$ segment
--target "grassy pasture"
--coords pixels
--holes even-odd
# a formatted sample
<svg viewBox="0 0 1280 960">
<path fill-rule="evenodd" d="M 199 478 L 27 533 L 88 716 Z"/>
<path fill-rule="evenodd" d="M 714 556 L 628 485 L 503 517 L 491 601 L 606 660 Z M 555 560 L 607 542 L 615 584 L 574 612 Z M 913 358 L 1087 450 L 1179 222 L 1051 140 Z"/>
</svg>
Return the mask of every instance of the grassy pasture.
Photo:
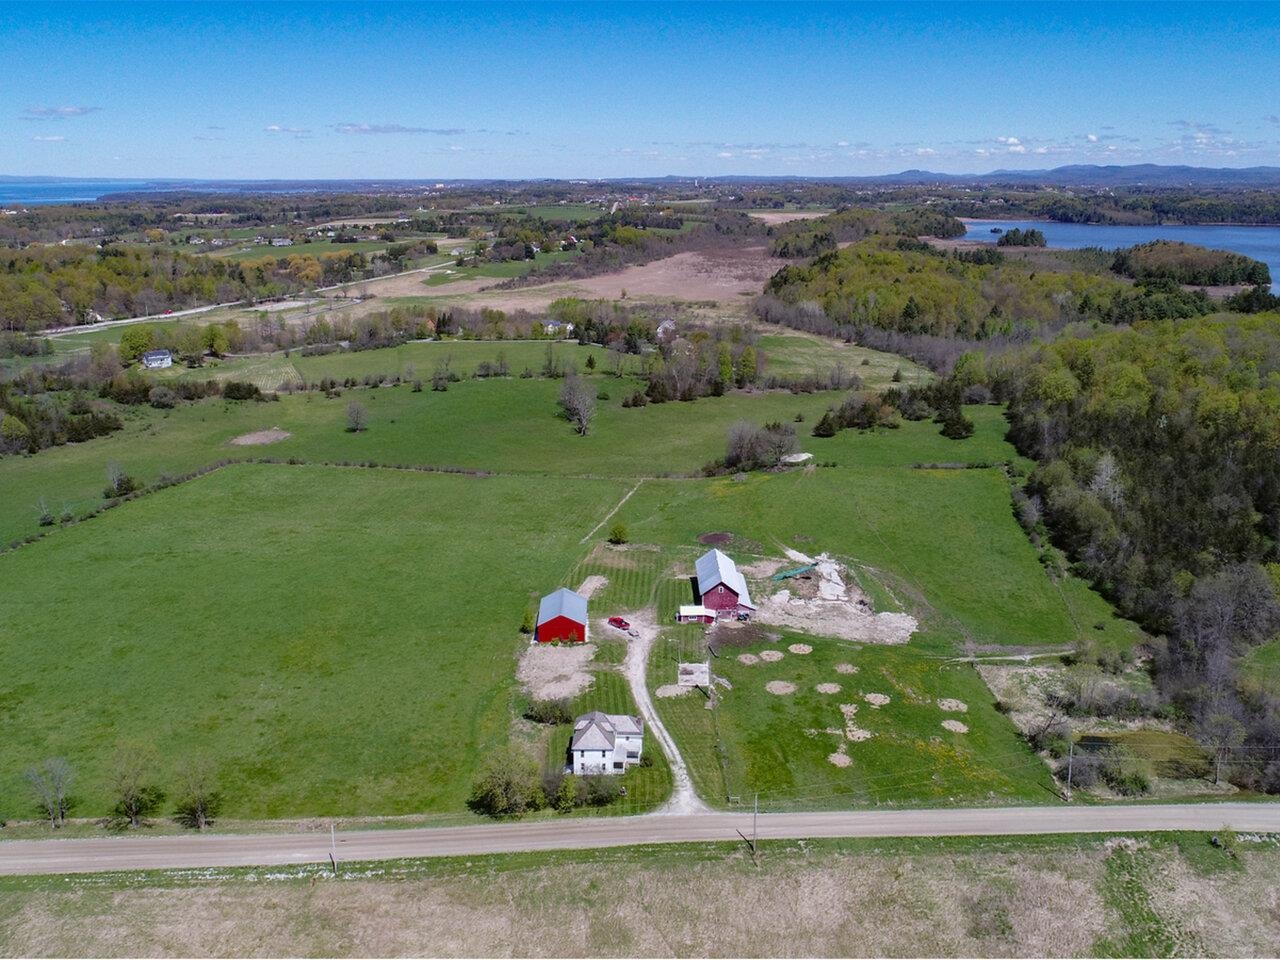
<svg viewBox="0 0 1280 960">
<path fill-rule="evenodd" d="M 423 283 L 428 287 L 443 286 L 459 280 L 486 278 L 505 279 L 524 276 L 535 268 L 578 256 L 580 251 L 576 250 L 549 252 L 538 252 L 532 260 L 520 260 L 486 263 L 476 266 L 454 267 L 429 274 Z"/>
<path fill-rule="evenodd" d="M 293 363 L 307 382 L 315 382 L 325 377 L 342 378 L 381 374 L 405 376 L 410 367 L 417 377 L 427 380 L 440 362 L 447 360 L 452 371 L 464 377 L 471 376 L 482 362 L 496 362 L 500 355 L 505 357 L 513 377 L 517 377 L 527 368 L 540 377 L 549 346 L 559 364 L 585 372 L 588 357 L 594 357 L 598 366 L 604 367 L 607 351 L 594 345 L 581 346 L 575 341 L 483 341 L 449 340 L 445 341 L 413 342 L 383 349 L 311 356 L 294 355 Z M 635 358 L 627 357 L 627 363 L 636 363 Z"/>
<path fill-rule="evenodd" d="M 556 585 L 582 549 L 578 541 L 628 488 L 612 480 L 475 479 L 382 470 L 242 465 L 164 491 L 0 558 L 5 614 L 0 629 L 0 743 L 0 819 L 28 815 L 21 771 L 46 756 L 66 756 L 79 772 L 76 789 L 81 817 L 106 814 L 112 757 L 120 746 L 137 743 L 157 750 L 157 781 L 169 785 L 184 759 L 210 757 L 220 768 L 230 816 L 393 814 L 459 810 L 484 751 L 506 739 L 520 618 L 531 596 Z M 503 516 L 503 534 L 495 537 L 493 522 Z"/>
<path fill-rule="evenodd" d="M 867 386 L 888 386 L 896 371 L 901 371 L 903 384 L 925 383 L 932 375 L 925 369 L 902 357 L 828 339 L 792 333 L 782 334 L 766 334 L 760 338 L 759 347 L 767 359 L 766 373 L 789 377 L 826 374 L 840 363 L 846 372 L 858 375 Z"/>
<path fill-rule="evenodd" d="M 995 711 L 989 691 L 970 665 L 945 662 L 916 646 L 862 645 L 784 633 L 780 643 L 722 650 L 712 669 L 731 683 L 733 689 L 717 691 L 717 710 L 707 711 L 701 694 L 657 702 L 664 717 L 671 717 L 698 785 L 713 802 L 733 795 L 748 801 L 758 791 L 764 809 L 836 808 L 887 803 L 1010 802 L 1029 803 L 1054 802 L 1057 798 L 1046 766 L 1026 748 L 1007 719 Z M 861 742 L 846 742 L 841 704 L 858 707 L 852 721 L 871 736 Z M 783 653 L 781 661 L 744 665 L 736 658 L 743 652 L 758 654 L 768 648 Z M 969 707 L 965 713 L 943 712 L 936 702 L 941 698 L 959 699 Z M 764 688 L 771 681 L 788 681 L 798 689 L 790 695 L 773 695 Z M 863 693 L 887 694 L 891 702 L 878 708 L 863 700 Z M 827 759 L 843 745 L 851 765 L 839 768 Z M 813 646 L 813 653 L 798 656 L 787 649 L 797 641 Z M 945 720 L 959 720 L 969 732 L 951 732 L 940 725 Z M 839 693 L 817 693 L 818 683 L 838 683 Z M 853 664 L 858 674 L 837 673 L 836 663 Z"/>
<path fill-rule="evenodd" d="M 57 514 L 65 507 L 79 513 L 100 504 L 107 464 L 117 462 L 138 479 L 150 484 L 163 474 L 180 475 L 221 459 L 261 457 L 451 466 L 530 475 L 640 477 L 662 471 L 695 472 L 707 461 L 723 453 L 725 433 L 734 421 L 788 419 L 800 411 L 813 423 L 830 399 L 822 395 L 795 397 L 780 393 L 728 396 L 697 401 L 697 406 L 667 404 L 623 410 L 621 401 L 638 387 L 635 381 L 599 377 L 595 381 L 611 398 L 601 402 L 591 436 L 580 438 L 556 413 L 559 382 L 546 380 L 464 381 L 446 391 L 413 393 L 408 385 L 348 391 L 333 399 L 314 393 L 290 396 L 268 403 L 209 401 L 161 412 L 148 407 L 125 410 L 126 429 L 91 442 L 49 449 L 30 457 L 0 458 L 0 544 L 37 530 L 37 502 L 43 496 Z M 273 427 L 288 431 L 292 437 L 268 447 L 229 446 L 232 437 Z M 345 432 L 347 405 L 355 399 L 369 412 L 369 430 L 358 435 Z"/>
</svg>

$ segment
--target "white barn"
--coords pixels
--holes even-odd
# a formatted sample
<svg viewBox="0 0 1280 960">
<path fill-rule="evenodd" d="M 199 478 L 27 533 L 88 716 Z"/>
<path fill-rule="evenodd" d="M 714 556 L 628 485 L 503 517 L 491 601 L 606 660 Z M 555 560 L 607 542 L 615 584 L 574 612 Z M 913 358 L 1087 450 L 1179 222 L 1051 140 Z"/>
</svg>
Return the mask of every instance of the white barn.
<svg viewBox="0 0 1280 960">
<path fill-rule="evenodd" d="M 579 775 L 618 774 L 639 763 L 643 747 L 643 722 L 641 718 L 627 715 L 611 715 L 598 711 L 592 711 L 576 719 L 569 752 L 571 772 Z"/>
</svg>

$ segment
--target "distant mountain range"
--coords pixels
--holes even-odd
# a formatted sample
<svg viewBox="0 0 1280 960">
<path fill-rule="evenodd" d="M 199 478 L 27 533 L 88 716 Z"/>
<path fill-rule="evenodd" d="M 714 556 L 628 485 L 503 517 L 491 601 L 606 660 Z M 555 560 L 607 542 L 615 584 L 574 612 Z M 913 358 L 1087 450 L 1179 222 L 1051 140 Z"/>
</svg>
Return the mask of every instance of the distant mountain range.
<svg viewBox="0 0 1280 960">
<path fill-rule="evenodd" d="M 1137 164 L 1133 165 L 1071 165 L 1039 170 L 996 170 L 985 173 L 955 174 L 914 169 L 884 175 L 819 177 L 742 175 L 714 176 L 671 175 L 660 177 L 582 178 L 458 178 L 311 180 L 211 180 L 180 178 L 135 178 L 131 179 L 0 176 L 0 199 L 21 202 L 28 199 L 23 188 L 42 193 L 51 192 L 60 185 L 75 186 L 90 193 L 77 199 L 171 193 L 210 193 L 265 194 L 351 192 L 381 193 L 427 190 L 437 186 L 460 187 L 568 183 L 642 187 L 646 185 L 827 183 L 890 186 L 894 185 L 985 186 L 1043 186 L 1096 188 L 1141 186 L 1159 188 L 1280 188 L 1280 167 L 1215 168 L 1180 165 Z M 30 202 L 66 202 L 67 198 L 42 200 L 33 195 Z"/>
</svg>

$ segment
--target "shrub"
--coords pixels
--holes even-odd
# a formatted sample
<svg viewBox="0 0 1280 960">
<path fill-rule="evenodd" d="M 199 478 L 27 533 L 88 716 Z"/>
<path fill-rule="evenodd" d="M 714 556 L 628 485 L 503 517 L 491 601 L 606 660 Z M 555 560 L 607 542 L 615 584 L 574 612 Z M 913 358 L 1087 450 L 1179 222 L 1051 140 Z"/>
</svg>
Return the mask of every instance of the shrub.
<svg viewBox="0 0 1280 960">
<path fill-rule="evenodd" d="M 223 385 L 222 394 L 224 399 L 237 401 L 248 400 L 260 400 L 264 398 L 259 387 L 251 383 L 239 381 L 229 381 Z"/>
<path fill-rule="evenodd" d="M 628 529 L 625 523 L 620 521 L 614 523 L 610 529 L 608 538 L 608 542 L 615 545 L 620 545 L 628 542 Z"/>
<path fill-rule="evenodd" d="M 156 386 L 149 391 L 148 398 L 150 404 L 153 408 L 162 409 L 170 409 L 174 407 L 178 400 L 177 394 L 172 390 L 165 386 Z"/>
<path fill-rule="evenodd" d="M 542 808 L 546 802 L 537 767 L 528 756 L 513 749 L 509 749 L 489 759 L 474 782 L 468 804 L 476 812 L 496 817 L 516 816 Z"/>
<path fill-rule="evenodd" d="M 617 777 L 608 775 L 579 776 L 576 785 L 576 801 L 579 806 L 604 806 L 618 799 L 621 795 L 621 786 Z"/>
<path fill-rule="evenodd" d="M 353 401 L 347 406 L 346 419 L 346 431 L 356 433 L 363 432 L 367 427 L 368 416 L 367 409 L 360 403 Z"/>
<path fill-rule="evenodd" d="M 537 723 L 548 724 L 564 724 L 573 722 L 574 718 L 570 702 L 565 699 L 532 701 L 524 714 L 525 718 Z"/>
</svg>

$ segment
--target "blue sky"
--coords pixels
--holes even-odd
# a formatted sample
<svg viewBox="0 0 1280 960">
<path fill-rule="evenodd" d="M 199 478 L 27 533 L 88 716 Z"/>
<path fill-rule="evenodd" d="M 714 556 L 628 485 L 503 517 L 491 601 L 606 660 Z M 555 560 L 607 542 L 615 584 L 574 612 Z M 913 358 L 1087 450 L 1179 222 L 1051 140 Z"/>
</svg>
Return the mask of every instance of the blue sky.
<svg viewBox="0 0 1280 960">
<path fill-rule="evenodd" d="M 951 172 L 1050 167 L 1070 163 L 1188 163 L 1212 167 L 1280 163 L 1280 5 L 1019 3 L 889 4 L 445 4 L 127 3 L 0 4 L 0 174 L 228 178 L 364 178 L 585 177 L 742 174 L 865 175 L 917 168 Z"/>
</svg>

